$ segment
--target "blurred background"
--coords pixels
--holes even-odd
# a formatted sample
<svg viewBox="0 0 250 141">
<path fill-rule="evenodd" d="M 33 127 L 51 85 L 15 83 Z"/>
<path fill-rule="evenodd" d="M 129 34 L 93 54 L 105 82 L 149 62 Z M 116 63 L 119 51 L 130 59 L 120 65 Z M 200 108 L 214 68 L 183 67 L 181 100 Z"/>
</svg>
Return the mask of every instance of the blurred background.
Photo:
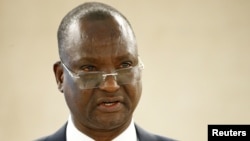
<svg viewBox="0 0 250 141">
<path fill-rule="evenodd" d="M 141 126 L 149 131 L 183 141 L 207 141 L 207 124 L 250 124 L 250 14 L 250 1 L 246 0 L 188 0 L 154 0 L 149 1 L 143 0 L 99 0 L 110 5 L 122 12 L 131 22 L 137 37 L 140 55 L 145 65 L 143 73 L 143 95 L 134 115 L 135 121 Z M 1 88 L 0 101 L 0 141 L 29 141 L 53 133 L 65 123 L 69 114 L 63 95 L 58 91 L 52 68 L 53 63 L 58 60 L 57 43 L 56 34 L 59 23 L 68 11 L 86 1 L 84 0 L 0 0 L 0 62 L 1 66 L 0 81 Z"/>
</svg>

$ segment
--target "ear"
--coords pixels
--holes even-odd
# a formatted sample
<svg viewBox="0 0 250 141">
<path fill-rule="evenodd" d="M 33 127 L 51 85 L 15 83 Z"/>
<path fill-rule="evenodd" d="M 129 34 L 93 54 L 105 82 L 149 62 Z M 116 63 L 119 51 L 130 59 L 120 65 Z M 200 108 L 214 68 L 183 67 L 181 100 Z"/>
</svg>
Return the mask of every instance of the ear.
<svg viewBox="0 0 250 141">
<path fill-rule="evenodd" d="M 63 73 L 63 69 L 62 65 L 60 61 L 57 61 L 53 66 L 54 73 L 58 87 L 59 91 L 63 93 L 63 82 L 64 78 Z"/>
</svg>

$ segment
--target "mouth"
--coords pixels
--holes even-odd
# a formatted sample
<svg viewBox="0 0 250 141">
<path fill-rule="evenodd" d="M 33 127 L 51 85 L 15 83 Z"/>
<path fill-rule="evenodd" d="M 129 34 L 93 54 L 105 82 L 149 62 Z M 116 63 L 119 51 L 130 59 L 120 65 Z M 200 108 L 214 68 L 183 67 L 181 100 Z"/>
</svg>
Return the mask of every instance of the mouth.
<svg viewBox="0 0 250 141">
<path fill-rule="evenodd" d="M 122 102 L 122 98 L 121 97 L 118 97 L 114 98 L 103 98 L 99 100 L 98 105 L 98 109 L 102 112 L 110 113 L 113 112 L 117 112 L 121 110 L 123 106 Z"/>
<path fill-rule="evenodd" d="M 106 102 L 102 102 L 102 103 L 98 105 L 104 105 L 102 106 L 110 107 L 114 106 L 120 102 L 118 101 L 114 101 L 110 102 L 108 101 L 104 101 Z"/>
</svg>

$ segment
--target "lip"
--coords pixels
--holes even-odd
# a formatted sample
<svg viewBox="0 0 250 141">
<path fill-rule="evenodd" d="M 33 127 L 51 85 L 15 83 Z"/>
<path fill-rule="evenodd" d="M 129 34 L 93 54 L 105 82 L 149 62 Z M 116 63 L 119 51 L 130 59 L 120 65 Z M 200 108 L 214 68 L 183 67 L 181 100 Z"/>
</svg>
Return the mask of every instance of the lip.
<svg viewBox="0 0 250 141">
<path fill-rule="evenodd" d="M 98 98 L 98 102 L 97 109 L 101 111 L 101 112 L 110 113 L 116 112 L 120 111 L 123 107 L 123 97 L 104 97 L 99 99 Z"/>
</svg>

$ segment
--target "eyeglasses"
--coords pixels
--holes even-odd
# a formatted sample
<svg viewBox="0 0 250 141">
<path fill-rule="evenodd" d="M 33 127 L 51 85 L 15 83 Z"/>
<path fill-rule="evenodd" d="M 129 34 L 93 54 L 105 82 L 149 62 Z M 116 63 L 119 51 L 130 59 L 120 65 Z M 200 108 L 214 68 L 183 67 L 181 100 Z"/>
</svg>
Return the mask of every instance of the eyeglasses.
<svg viewBox="0 0 250 141">
<path fill-rule="evenodd" d="M 75 78 L 76 83 L 78 83 L 78 86 L 82 89 L 89 89 L 98 88 L 102 82 L 104 82 L 108 76 L 113 76 L 114 80 L 116 81 L 118 85 L 130 84 L 135 82 L 140 81 L 141 77 L 141 73 L 140 73 L 144 68 L 144 67 L 143 63 L 142 63 L 139 58 L 139 62 L 136 66 L 122 69 L 118 69 L 111 73 L 106 73 L 102 71 L 88 72 L 79 71 L 78 73 L 75 73 L 70 70 L 63 62 L 61 62 L 63 66 L 67 71 L 72 78 Z"/>
</svg>

